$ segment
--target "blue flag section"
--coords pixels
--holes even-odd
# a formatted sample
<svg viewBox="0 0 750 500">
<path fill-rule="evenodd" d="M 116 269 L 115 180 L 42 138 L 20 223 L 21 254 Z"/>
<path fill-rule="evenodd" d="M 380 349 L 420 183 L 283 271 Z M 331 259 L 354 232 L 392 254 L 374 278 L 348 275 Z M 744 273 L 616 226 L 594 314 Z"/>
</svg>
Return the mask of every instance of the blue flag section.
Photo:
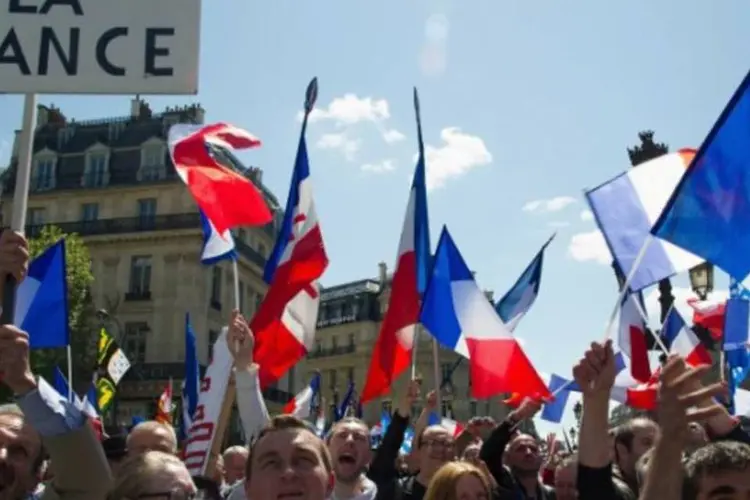
<svg viewBox="0 0 750 500">
<path fill-rule="evenodd" d="M 431 252 L 429 222 L 427 204 L 426 181 L 426 174 L 424 146 L 421 123 L 421 115 L 418 92 L 415 87 L 413 97 L 417 128 L 419 153 L 412 184 L 412 188 L 414 223 L 414 248 L 416 260 L 417 289 L 421 297 L 426 290 L 431 266 Z"/>
<path fill-rule="evenodd" d="M 706 259 L 720 267 L 735 278 L 742 280 L 750 273 L 750 216 L 750 118 L 750 73 L 748 73 L 701 146 L 652 230 L 652 234 Z"/>
<path fill-rule="evenodd" d="M 17 290 L 15 314 L 16 325 L 28 333 L 31 349 L 66 347 L 69 343 L 68 308 L 65 256 L 65 241 L 61 239 L 42 253 L 30 263 L 27 277 L 22 281 Z"/>
</svg>

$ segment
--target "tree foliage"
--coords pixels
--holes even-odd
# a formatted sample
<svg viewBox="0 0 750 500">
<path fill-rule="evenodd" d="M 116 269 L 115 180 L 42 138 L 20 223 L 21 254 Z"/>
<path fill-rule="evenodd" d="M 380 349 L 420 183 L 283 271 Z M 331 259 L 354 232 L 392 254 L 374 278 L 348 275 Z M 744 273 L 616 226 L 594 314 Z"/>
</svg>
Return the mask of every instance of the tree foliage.
<svg viewBox="0 0 750 500">
<path fill-rule="evenodd" d="M 96 338 L 95 309 L 90 293 L 90 288 L 94 279 L 89 251 L 80 236 L 76 234 L 66 234 L 54 226 L 48 226 L 43 228 L 39 234 L 29 240 L 30 255 L 32 259 L 39 255 L 62 238 L 65 238 L 65 257 L 68 294 L 68 313 L 73 369 L 74 386 L 77 392 L 86 392 L 91 382 L 96 356 Z M 66 373 L 67 361 L 66 349 L 42 349 L 32 352 L 32 369 L 41 376 L 50 377 L 57 365 Z"/>
</svg>

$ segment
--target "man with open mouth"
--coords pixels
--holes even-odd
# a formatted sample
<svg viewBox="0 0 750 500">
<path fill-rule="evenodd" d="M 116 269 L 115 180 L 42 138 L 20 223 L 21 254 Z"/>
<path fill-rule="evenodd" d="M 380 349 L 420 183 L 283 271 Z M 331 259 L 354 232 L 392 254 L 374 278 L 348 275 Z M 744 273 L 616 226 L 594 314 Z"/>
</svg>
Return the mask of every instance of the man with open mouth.
<svg viewBox="0 0 750 500">
<path fill-rule="evenodd" d="M 377 493 L 377 488 L 374 482 L 367 478 L 365 474 L 371 459 L 370 436 L 368 427 L 365 422 L 355 418 L 347 417 L 337 422 L 331 429 L 327 440 L 330 453 L 332 457 L 335 479 L 334 491 L 331 500 L 375 500 Z"/>
</svg>

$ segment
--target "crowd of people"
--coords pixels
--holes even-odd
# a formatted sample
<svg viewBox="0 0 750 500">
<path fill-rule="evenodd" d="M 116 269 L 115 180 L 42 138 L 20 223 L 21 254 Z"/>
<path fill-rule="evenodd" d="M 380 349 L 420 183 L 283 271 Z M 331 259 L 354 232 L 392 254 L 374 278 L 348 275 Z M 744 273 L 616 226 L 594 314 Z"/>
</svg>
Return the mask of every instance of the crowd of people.
<svg viewBox="0 0 750 500">
<path fill-rule="evenodd" d="M 234 361 L 238 408 L 246 436 L 254 436 L 248 446 L 228 448 L 221 457 L 211 457 L 213 477 L 192 477 L 181 460 L 174 428 L 155 421 L 140 422 L 125 438 L 102 436 L 81 411 L 49 391 L 30 369 L 28 335 L 12 325 L 0 325 L 0 370 L 3 382 L 13 391 L 16 403 L 0 406 L 0 500 L 56 499 L 109 500 L 141 499 L 358 500 L 541 500 L 678 499 L 721 500 L 750 498 L 750 437 L 717 400 L 726 389 L 721 383 L 703 384 L 707 367 L 690 367 L 679 357 L 670 357 L 661 368 L 658 410 L 654 418 L 635 417 L 613 429 L 609 427 L 610 394 L 616 377 L 615 357 L 610 343 L 593 343 L 573 369 L 573 377 L 582 390 L 583 415 L 575 451 L 517 431 L 521 422 L 534 417 L 544 402 L 528 397 L 499 424 L 485 418 L 473 418 L 459 437 L 443 426 L 427 424 L 435 403 L 434 393 L 425 395 L 426 407 L 416 422 L 411 454 L 400 455 L 404 435 L 422 388 L 417 380 L 410 382 L 377 449 L 371 449 L 370 429 L 365 422 L 348 416 L 334 423 L 322 440 L 309 423 L 290 415 L 269 416 L 258 384 L 258 368 L 253 359 L 254 339 L 245 319 L 235 311 L 229 325 L 228 342 Z M 0 236 L 0 275 L 24 279 L 29 259 L 26 239 L 6 230 Z"/>
</svg>

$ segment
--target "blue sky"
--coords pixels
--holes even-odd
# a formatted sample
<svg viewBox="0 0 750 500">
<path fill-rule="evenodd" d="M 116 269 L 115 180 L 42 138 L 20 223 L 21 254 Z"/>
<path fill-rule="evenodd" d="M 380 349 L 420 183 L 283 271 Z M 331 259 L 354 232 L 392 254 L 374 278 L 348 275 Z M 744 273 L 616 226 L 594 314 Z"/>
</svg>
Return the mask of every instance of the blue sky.
<svg viewBox="0 0 750 500">
<path fill-rule="evenodd" d="M 585 216 L 581 190 L 599 184 L 629 166 L 626 148 L 636 143 L 638 130 L 652 129 L 673 147 L 698 146 L 748 68 L 747 54 L 750 7 L 740 0 L 721 1 L 527 2 L 420 0 L 370 2 L 244 2 L 213 0 L 203 11 L 200 89 L 198 97 L 148 98 L 153 110 L 198 101 L 207 109 L 207 121 L 227 121 L 252 131 L 265 142 L 262 149 L 241 155 L 247 163 L 264 168 L 264 181 L 283 199 L 287 192 L 305 87 L 312 75 L 320 78 L 319 112 L 308 133 L 316 199 L 331 262 L 323 283 L 328 285 L 376 275 L 379 260 L 393 265 L 417 146 L 410 88 L 419 87 L 431 187 L 429 204 L 434 242 L 443 224 L 447 224 L 482 287 L 504 293 L 552 231 L 559 234 L 547 252 L 541 297 L 517 330 L 538 370 L 566 375 L 589 341 L 600 338 L 615 299 L 615 283 L 601 239 Z M 129 113 L 129 97 L 40 96 L 40 102 L 57 104 L 67 115 L 81 119 Z M 0 95 L 0 165 L 7 160 L 13 130 L 19 126 L 22 100 L 17 96 Z M 678 290 L 678 299 L 684 301 L 686 290 Z"/>
</svg>

